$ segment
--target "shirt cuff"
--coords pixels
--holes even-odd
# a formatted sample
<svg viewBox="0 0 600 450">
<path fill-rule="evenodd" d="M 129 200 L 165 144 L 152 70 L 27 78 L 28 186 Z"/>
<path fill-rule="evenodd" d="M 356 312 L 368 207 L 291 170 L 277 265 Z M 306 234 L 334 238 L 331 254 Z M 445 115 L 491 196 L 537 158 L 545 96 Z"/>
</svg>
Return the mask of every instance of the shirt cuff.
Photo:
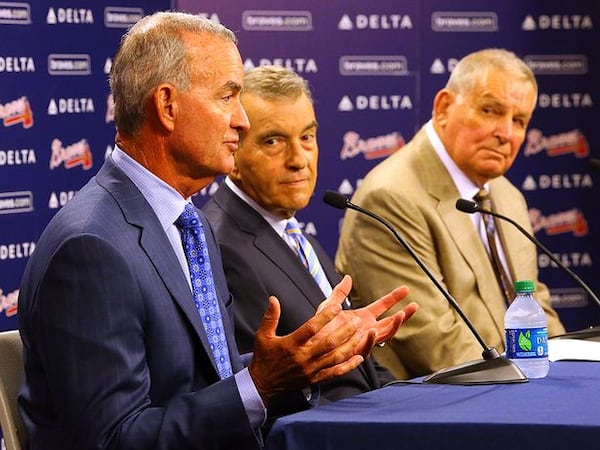
<svg viewBox="0 0 600 450">
<path fill-rule="evenodd" d="M 250 422 L 251 426 L 257 429 L 264 425 L 267 415 L 267 410 L 257 390 L 249 373 L 248 368 L 245 368 L 234 375 L 237 387 L 243 404 Z"/>
</svg>

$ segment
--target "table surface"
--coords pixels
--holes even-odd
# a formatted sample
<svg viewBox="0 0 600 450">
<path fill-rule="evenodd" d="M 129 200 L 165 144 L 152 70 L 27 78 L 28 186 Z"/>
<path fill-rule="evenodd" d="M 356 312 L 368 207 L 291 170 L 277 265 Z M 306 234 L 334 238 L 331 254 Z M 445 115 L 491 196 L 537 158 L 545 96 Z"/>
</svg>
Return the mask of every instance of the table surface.
<svg viewBox="0 0 600 450">
<path fill-rule="evenodd" d="M 532 379 L 525 383 L 469 386 L 425 384 L 418 383 L 393 385 L 334 403 L 278 419 L 267 437 L 266 450 L 363 449 L 375 450 L 388 449 L 484 449 L 488 450 L 539 449 L 600 449 L 600 362 L 561 361 L 551 362 L 548 377 L 541 379 Z"/>
</svg>

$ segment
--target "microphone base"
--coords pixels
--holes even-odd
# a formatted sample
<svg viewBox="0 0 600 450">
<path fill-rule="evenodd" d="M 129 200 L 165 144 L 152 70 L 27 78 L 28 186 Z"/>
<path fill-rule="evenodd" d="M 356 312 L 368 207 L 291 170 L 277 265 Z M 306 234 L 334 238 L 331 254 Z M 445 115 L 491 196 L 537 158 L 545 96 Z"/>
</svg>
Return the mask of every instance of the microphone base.
<svg viewBox="0 0 600 450">
<path fill-rule="evenodd" d="M 576 331 L 570 332 L 560 335 L 551 337 L 553 339 L 575 339 L 593 341 L 600 342 L 600 325 Z"/>
<path fill-rule="evenodd" d="M 474 360 L 451 367 L 440 370 L 424 378 L 422 383 L 441 384 L 470 385 L 519 383 L 528 382 L 527 378 L 517 365 L 513 361 L 501 356 L 490 359 Z"/>
</svg>

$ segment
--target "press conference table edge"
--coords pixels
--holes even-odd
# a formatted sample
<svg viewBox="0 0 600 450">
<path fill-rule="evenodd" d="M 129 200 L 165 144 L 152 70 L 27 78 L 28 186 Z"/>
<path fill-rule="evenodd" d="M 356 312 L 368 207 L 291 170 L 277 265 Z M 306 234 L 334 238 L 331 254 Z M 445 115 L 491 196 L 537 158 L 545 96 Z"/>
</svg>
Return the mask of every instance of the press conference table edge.
<svg viewBox="0 0 600 450">
<path fill-rule="evenodd" d="M 471 386 L 438 385 L 417 383 L 389 386 L 334 403 L 278 419 L 267 437 L 265 450 L 304 450 L 325 449 L 329 450 L 420 449 L 525 449 L 600 448 L 600 362 L 560 361 L 551 363 L 547 378 L 530 380 L 526 383 Z"/>
</svg>

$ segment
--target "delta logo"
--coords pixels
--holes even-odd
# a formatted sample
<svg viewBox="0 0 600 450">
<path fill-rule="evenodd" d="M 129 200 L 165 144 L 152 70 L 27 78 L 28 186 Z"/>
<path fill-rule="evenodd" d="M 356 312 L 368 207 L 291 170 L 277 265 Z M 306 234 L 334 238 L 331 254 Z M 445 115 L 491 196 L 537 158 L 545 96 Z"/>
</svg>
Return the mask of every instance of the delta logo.
<svg viewBox="0 0 600 450">
<path fill-rule="evenodd" d="M 267 65 L 271 65 L 283 67 L 298 73 L 318 73 L 318 68 L 315 59 L 309 57 L 307 58 L 303 57 L 291 58 L 275 57 L 269 58 L 263 57 L 258 59 L 255 61 L 250 58 L 246 58 L 244 62 L 244 70 L 247 71 L 256 67 Z"/>
<path fill-rule="evenodd" d="M 594 187 L 593 178 L 589 173 L 562 173 L 560 174 L 541 174 L 537 179 L 532 175 L 528 175 L 524 180 L 522 184 L 522 189 L 526 191 L 553 189 L 590 189 Z"/>
<path fill-rule="evenodd" d="M 343 141 L 343 146 L 340 155 L 340 160 L 351 159 L 362 153 L 364 159 L 370 160 L 384 158 L 397 151 L 405 145 L 405 140 L 399 132 L 392 132 L 388 134 L 364 139 L 362 139 L 358 133 L 353 131 L 349 131 L 344 134 Z"/>
<path fill-rule="evenodd" d="M 445 64 L 441 57 L 435 58 L 431 65 L 429 70 L 431 74 L 435 74 L 438 75 L 452 72 L 459 60 L 458 58 L 448 58 Z"/>
<path fill-rule="evenodd" d="M 529 215 L 532 225 L 534 233 L 544 229 L 547 235 L 552 236 L 562 234 L 571 233 L 577 237 L 587 236 L 588 232 L 588 224 L 582 212 L 578 209 L 574 208 L 566 211 L 560 212 L 546 216 L 543 215 L 541 210 L 533 208 L 529 210 Z"/>
<path fill-rule="evenodd" d="M 47 14 L 46 20 L 47 24 L 55 25 L 56 24 L 94 24 L 94 19 L 92 9 L 82 8 L 56 8 L 50 7 Z"/>
<path fill-rule="evenodd" d="M 70 191 L 66 191 L 52 192 L 51 191 L 48 203 L 48 209 L 57 209 L 66 205 L 75 195 L 79 191 L 73 190 Z"/>
<path fill-rule="evenodd" d="M 32 56 L 0 56 L 0 72 L 12 73 L 27 72 L 35 72 L 35 62 Z"/>
<path fill-rule="evenodd" d="M 567 132 L 545 137 L 540 129 L 531 129 L 527 134 L 527 140 L 524 155 L 527 157 L 538 154 L 544 150 L 549 157 L 555 157 L 567 154 L 574 154 L 576 158 L 583 158 L 589 155 L 589 145 L 584 135 L 578 129 Z"/>
<path fill-rule="evenodd" d="M 361 30 L 406 30 L 413 29 L 413 22 L 410 15 L 394 14 L 384 15 L 386 14 L 359 14 L 353 17 L 348 14 L 344 14 L 340 19 L 338 23 L 338 30 L 344 31 Z"/>
<path fill-rule="evenodd" d="M 7 317 L 12 317 L 17 315 L 18 309 L 18 299 L 19 289 L 15 290 L 6 294 L 0 288 L 0 312 L 4 312 Z"/>
<path fill-rule="evenodd" d="M 539 93 L 538 98 L 538 106 L 541 108 L 554 108 L 558 109 L 577 108 L 593 108 L 593 104 L 592 95 L 588 92 L 572 92 L 568 93 Z"/>
<path fill-rule="evenodd" d="M 48 105 L 47 111 L 48 115 L 69 114 L 94 113 L 95 112 L 93 99 L 89 97 L 88 98 L 82 97 L 84 98 L 59 98 L 57 99 L 51 98 Z"/>
<path fill-rule="evenodd" d="M 0 104 L 0 117 L 5 127 L 21 124 L 23 128 L 27 129 L 32 127 L 34 123 L 33 112 L 27 97 L 23 96 L 23 97 L 5 104 Z"/>
<path fill-rule="evenodd" d="M 366 110 L 408 110 L 413 109 L 413 103 L 409 95 L 399 94 L 394 94 L 390 95 L 356 95 L 353 102 L 352 98 L 348 95 L 344 95 L 338 104 L 338 111 L 343 112 L 350 112 L 355 110 L 359 111 Z"/>
<path fill-rule="evenodd" d="M 49 164 L 50 169 L 53 170 L 63 164 L 66 169 L 70 169 L 80 165 L 84 170 L 88 170 L 93 166 L 92 153 L 89 145 L 86 139 L 82 139 L 76 143 L 63 147 L 63 143 L 59 139 L 55 138 L 51 144 L 51 156 Z"/>
<path fill-rule="evenodd" d="M 537 17 L 537 18 L 532 15 L 527 15 L 523 21 L 521 27 L 525 31 L 548 30 L 593 30 L 593 22 L 591 16 L 587 15 L 574 14 L 570 15 L 544 15 L 544 14 Z"/>
</svg>

